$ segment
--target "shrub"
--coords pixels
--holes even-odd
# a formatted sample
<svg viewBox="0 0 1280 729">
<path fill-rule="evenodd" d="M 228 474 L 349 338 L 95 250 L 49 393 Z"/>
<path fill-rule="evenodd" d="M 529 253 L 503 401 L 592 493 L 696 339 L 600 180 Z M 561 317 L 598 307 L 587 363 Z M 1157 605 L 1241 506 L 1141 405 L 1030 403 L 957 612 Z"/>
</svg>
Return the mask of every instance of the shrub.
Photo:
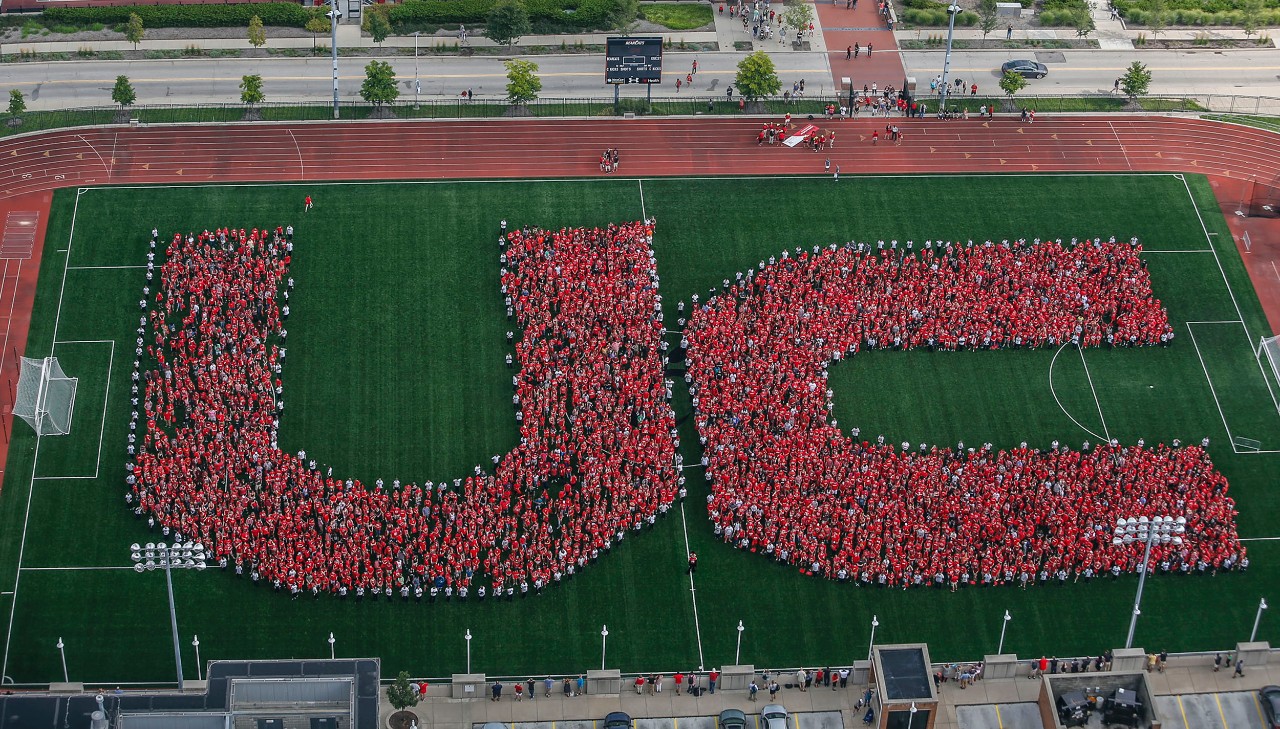
<svg viewBox="0 0 1280 729">
<path fill-rule="evenodd" d="M 116 25 L 127 23 L 131 14 L 136 14 L 142 18 L 144 26 L 148 28 L 175 27 L 246 27 L 254 15 L 259 16 L 264 24 L 272 26 L 303 27 L 309 16 L 307 9 L 297 2 L 267 2 L 261 3 L 210 5 L 152 5 L 85 7 L 49 7 L 44 12 L 45 22 L 51 24 L 71 24 L 79 26 L 88 26 L 93 24 Z"/>
</svg>

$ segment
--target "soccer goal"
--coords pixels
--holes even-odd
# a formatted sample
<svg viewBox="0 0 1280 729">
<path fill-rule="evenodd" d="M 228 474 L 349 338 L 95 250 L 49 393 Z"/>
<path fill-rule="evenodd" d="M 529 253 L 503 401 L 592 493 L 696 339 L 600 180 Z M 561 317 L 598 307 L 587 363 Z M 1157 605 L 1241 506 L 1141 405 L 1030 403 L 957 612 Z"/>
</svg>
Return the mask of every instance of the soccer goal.
<svg viewBox="0 0 1280 729">
<path fill-rule="evenodd" d="M 70 433 L 78 379 L 67 376 L 60 366 L 56 357 L 36 358 L 23 357 L 13 413 L 27 422 L 38 435 L 64 435 Z"/>
</svg>

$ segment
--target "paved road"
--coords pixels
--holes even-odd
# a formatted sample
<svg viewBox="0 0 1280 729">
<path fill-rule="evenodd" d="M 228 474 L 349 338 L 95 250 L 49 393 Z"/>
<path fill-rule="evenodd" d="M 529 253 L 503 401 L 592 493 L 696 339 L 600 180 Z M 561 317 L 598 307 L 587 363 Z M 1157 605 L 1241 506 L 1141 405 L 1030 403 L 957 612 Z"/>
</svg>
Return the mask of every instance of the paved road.
<svg viewBox="0 0 1280 729">
<path fill-rule="evenodd" d="M 1142 61 L 1152 73 L 1151 94 L 1224 94 L 1280 96 L 1280 51 L 1273 49 L 1220 51 L 1114 51 L 1092 50 L 1031 53 L 1027 51 L 957 51 L 952 53 L 951 72 L 953 78 L 973 79 L 981 87 L 993 89 L 998 80 L 998 68 L 1003 61 L 1031 56 L 1048 65 L 1049 75 L 1044 79 L 1030 80 L 1025 93 L 1064 94 L 1110 91 L 1114 80 L 1135 60 Z M 944 52 L 905 52 L 906 67 L 926 90 L 929 80 L 941 73 Z"/>
<path fill-rule="evenodd" d="M 110 104 L 110 90 L 117 75 L 128 75 L 137 91 L 139 104 L 238 101 L 240 79 L 247 74 L 262 74 L 267 101 L 323 100 L 332 98 L 330 59 L 270 58 L 124 61 L 80 61 L 12 64 L 5 66 L 6 86 L 23 89 L 33 110 Z M 440 95 L 453 98 L 469 87 L 478 97 L 505 95 L 506 73 L 501 59 L 490 57 L 423 58 L 418 63 L 422 99 Z M 613 91 L 603 83 L 603 58 L 589 55 L 533 56 L 539 65 L 544 97 L 605 97 Z M 686 73 L 696 56 L 700 67 L 693 88 L 694 95 L 723 94 L 733 79 L 743 53 L 667 53 L 667 67 Z M 823 53 L 788 53 L 775 56 L 780 76 L 787 83 L 804 78 L 811 93 L 831 93 L 830 73 Z M 356 99 L 367 58 L 340 58 L 340 89 L 343 99 Z M 392 61 L 401 82 L 402 98 L 413 98 L 414 59 L 398 58 Z M 675 96 L 674 76 L 653 93 Z M 624 95 L 641 97 L 645 89 L 633 87 L 622 90 Z M 679 94 L 689 95 L 687 86 Z"/>
</svg>

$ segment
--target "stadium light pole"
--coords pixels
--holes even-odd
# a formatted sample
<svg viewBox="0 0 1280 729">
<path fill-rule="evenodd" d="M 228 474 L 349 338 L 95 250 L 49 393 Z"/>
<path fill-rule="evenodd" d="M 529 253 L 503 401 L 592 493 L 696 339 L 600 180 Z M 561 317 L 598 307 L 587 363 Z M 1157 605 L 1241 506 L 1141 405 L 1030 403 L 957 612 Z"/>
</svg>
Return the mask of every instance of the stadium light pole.
<svg viewBox="0 0 1280 729">
<path fill-rule="evenodd" d="M 418 62 L 419 56 L 419 45 L 420 31 L 414 31 L 415 44 L 414 49 L 414 81 L 415 99 L 414 110 L 420 109 L 420 103 L 419 99 L 420 91 L 419 68 Z"/>
<path fill-rule="evenodd" d="M 465 633 L 464 637 L 466 645 L 466 663 L 467 673 L 471 674 L 471 651 L 470 646 L 472 638 L 472 635 L 468 627 Z"/>
<path fill-rule="evenodd" d="M 1261 618 L 1264 611 L 1268 609 L 1268 606 L 1264 596 L 1260 601 L 1251 633 L 1249 641 L 1253 642 L 1255 641 Z"/>
<path fill-rule="evenodd" d="M 181 657 L 180 642 L 171 574 L 172 568 L 205 570 L 205 550 L 202 544 L 189 542 L 166 545 L 163 541 L 157 544 L 147 543 L 144 548 L 135 542 L 131 547 L 131 558 L 136 572 L 153 571 L 158 566 L 164 569 L 166 581 L 178 687 L 181 691 L 184 678 Z"/>
<path fill-rule="evenodd" d="M 335 648 L 336 640 L 333 632 L 331 632 L 327 640 L 330 647 L 331 655 L 331 660 L 336 660 L 336 652 Z"/>
<path fill-rule="evenodd" d="M 338 22 L 341 16 L 338 6 L 338 0 L 331 0 L 331 47 L 333 94 L 333 119 L 339 119 L 339 85 L 338 64 L 337 31 Z"/>
<path fill-rule="evenodd" d="M 1182 535 L 1186 530 L 1186 517 L 1157 516 L 1150 518 L 1143 516 L 1138 518 L 1118 519 L 1113 536 L 1112 544 L 1116 546 L 1128 545 L 1140 540 L 1145 542 L 1144 557 L 1139 567 L 1139 580 L 1131 617 L 1125 648 L 1132 647 L 1137 620 L 1141 613 L 1141 602 L 1152 546 L 1157 541 L 1166 544 L 1180 545 L 1183 541 Z"/>
<path fill-rule="evenodd" d="M 1005 637 L 1005 634 L 1008 623 L 1012 618 L 1010 612 L 1006 609 L 1003 616 L 1001 633 L 997 651 L 997 655 L 1001 655 L 1003 650 L 1003 645 Z"/>
<path fill-rule="evenodd" d="M 65 657 L 65 645 L 62 638 L 59 636 L 56 646 L 60 653 L 62 668 L 64 676 L 64 683 L 69 683 L 69 679 Z"/>
<path fill-rule="evenodd" d="M 961 12 L 962 8 L 954 2 L 947 9 L 949 19 L 947 43 L 943 69 L 939 113 L 945 112 L 949 85 L 949 68 L 952 51 L 955 18 Z"/>
<path fill-rule="evenodd" d="M 743 632 L 744 632 L 745 628 L 742 620 L 740 620 L 737 626 L 737 647 L 735 653 L 735 665 L 739 665 L 741 641 Z"/>
<path fill-rule="evenodd" d="M 874 646 L 875 632 L 879 624 L 877 615 L 873 615 L 873 618 L 871 622 L 871 629 L 868 653 L 868 657 L 867 660 L 871 660 Z"/>
<path fill-rule="evenodd" d="M 605 670 L 607 640 L 609 633 L 607 629 L 607 625 L 603 625 L 601 633 L 602 639 L 602 666 L 601 670 Z"/>
<path fill-rule="evenodd" d="M 197 680 L 199 681 L 203 680 L 202 673 L 202 665 L 200 661 L 199 647 L 200 643 L 197 635 L 194 634 L 192 644 L 195 651 L 195 655 L 197 666 Z"/>
</svg>

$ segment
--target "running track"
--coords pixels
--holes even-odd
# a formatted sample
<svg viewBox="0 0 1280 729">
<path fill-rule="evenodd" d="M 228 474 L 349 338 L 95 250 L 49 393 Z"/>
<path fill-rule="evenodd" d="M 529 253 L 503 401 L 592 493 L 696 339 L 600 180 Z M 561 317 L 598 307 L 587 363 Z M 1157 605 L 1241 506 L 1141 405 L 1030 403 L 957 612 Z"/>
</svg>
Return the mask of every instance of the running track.
<svg viewBox="0 0 1280 729">
<path fill-rule="evenodd" d="M 11 428 L 12 395 L 7 383 L 16 380 L 16 354 L 25 347 L 52 189 L 111 184 L 405 179 L 574 177 L 598 175 L 598 153 L 605 148 L 619 147 L 628 176 L 822 174 L 826 156 L 845 174 L 1002 173 L 1122 171 L 1203 173 L 1209 176 L 1237 242 L 1247 229 L 1254 244 L 1244 259 L 1273 330 L 1280 329 L 1280 218 L 1239 218 L 1234 212 L 1255 186 L 1280 187 L 1280 134 L 1198 119 L 1142 116 L 1042 118 L 1033 125 L 1002 117 L 988 122 L 892 119 L 906 135 L 902 145 L 869 143 L 871 131 L 884 128 L 885 119 L 855 118 L 821 125 L 837 132 L 836 147 L 823 155 L 782 147 L 756 147 L 759 118 L 595 120 L 498 120 L 189 126 L 110 127 L 41 133 L 0 141 L 0 222 L 9 211 L 40 211 L 37 244 L 29 260 L 5 261 L 0 278 L 0 319 L 5 325 L 0 360 L 4 428 Z M 0 470 L 8 449 L 0 447 Z"/>
</svg>

